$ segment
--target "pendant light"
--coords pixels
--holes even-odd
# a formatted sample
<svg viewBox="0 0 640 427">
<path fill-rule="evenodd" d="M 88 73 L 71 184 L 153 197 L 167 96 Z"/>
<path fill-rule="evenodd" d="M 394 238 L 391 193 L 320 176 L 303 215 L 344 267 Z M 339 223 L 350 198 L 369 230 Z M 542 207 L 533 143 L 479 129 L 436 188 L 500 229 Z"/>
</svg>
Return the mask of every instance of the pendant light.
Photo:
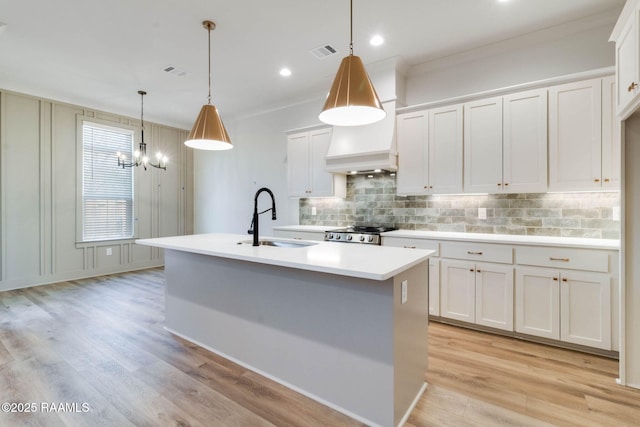
<svg viewBox="0 0 640 427">
<path fill-rule="evenodd" d="M 134 154 L 134 158 L 132 162 L 127 162 L 126 156 L 119 152 L 117 153 L 118 161 L 118 166 L 123 168 L 128 167 L 136 167 L 142 165 L 146 171 L 148 165 L 159 169 L 166 170 L 166 166 L 168 161 L 167 157 L 158 152 L 156 156 L 158 163 L 156 164 L 150 162 L 146 152 L 146 144 L 144 141 L 144 103 L 143 99 L 147 92 L 140 89 L 137 93 L 141 96 L 141 140 L 139 146 L 139 150 L 136 150 Z"/>
<path fill-rule="evenodd" d="M 201 110 L 190 133 L 185 145 L 194 149 L 211 150 L 225 150 L 233 148 L 226 130 L 216 107 L 211 104 L 211 31 L 216 28 L 216 23 L 205 19 L 202 24 L 204 28 L 208 30 L 209 42 L 208 46 L 209 56 L 209 81 L 208 104 L 204 105 Z"/>
<path fill-rule="evenodd" d="M 350 0 L 350 34 L 349 55 L 343 59 L 337 73 L 319 118 L 323 122 L 331 125 L 342 126 L 352 126 L 369 124 L 382 120 L 386 115 L 375 89 L 367 74 L 361 58 L 353 55 L 353 0 Z"/>
</svg>

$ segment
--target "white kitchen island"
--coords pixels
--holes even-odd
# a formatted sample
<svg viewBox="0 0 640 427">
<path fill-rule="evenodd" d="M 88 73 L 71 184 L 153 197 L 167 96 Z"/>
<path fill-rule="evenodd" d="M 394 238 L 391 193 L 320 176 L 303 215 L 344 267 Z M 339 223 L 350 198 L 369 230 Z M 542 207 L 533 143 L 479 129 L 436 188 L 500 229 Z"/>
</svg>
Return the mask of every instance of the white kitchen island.
<svg viewBox="0 0 640 427">
<path fill-rule="evenodd" d="M 426 386 L 428 301 L 428 258 L 433 251 L 317 241 L 312 246 L 294 247 L 251 246 L 248 235 L 220 234 L 197 235 L 138 240 L 138 244 L 165 248 L 166 306 L 166 327 L 169 331 L 268 377 L 369 425 L 394 426 L 403 424 Z M 402 283 L 406 283 L 406 303 L 402 301 Z"/>
</svg>

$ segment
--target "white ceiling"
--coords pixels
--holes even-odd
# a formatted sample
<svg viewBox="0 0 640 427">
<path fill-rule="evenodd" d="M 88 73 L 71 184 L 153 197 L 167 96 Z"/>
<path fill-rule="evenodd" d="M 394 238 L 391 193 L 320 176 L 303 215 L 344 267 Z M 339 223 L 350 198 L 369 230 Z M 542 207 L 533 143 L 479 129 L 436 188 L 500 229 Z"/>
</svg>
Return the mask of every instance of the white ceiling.
<svg viewBox="0 0 640 427">
<path fill-rule="evenodd" d="M 212 32 L 212 99 L 224 118 L 317 97 L 320 110 L 322 93 L 326 93 L 342 57 L 348 53 L 349 29 L 349 0 L 343 0 L 46 0 L 0 0 L 0 22 L 8 24 L 0 29 L 0 88 L 44 97 L 135 117 L 139 115 L 139 89 L 146 89 L 145 119 L 189 129 L 207 96 L 207 32 L 200 23 L 205 19 L 216 21 L 217 29 Z M 514 0 L 504 3 L 493 0 L 354 0 L 354 51 L 367 65 L 399 55 L 408 65 L 415 65 L 612 10 L 620 11 L 625 0 Z M 310 49 L 327 43 L 339 49 L 339 54 L 319 60 L 309 53 Z M 375 33 L 383 34 L 387 43 L 375 49 L 367 41 Z M 161 70 L 169 64 L 183 70 L 188 74 L 181 78 Z M 283 66 L 289 67 L 294 74 L 285 80 L 277 72 Z"/>
</svg>

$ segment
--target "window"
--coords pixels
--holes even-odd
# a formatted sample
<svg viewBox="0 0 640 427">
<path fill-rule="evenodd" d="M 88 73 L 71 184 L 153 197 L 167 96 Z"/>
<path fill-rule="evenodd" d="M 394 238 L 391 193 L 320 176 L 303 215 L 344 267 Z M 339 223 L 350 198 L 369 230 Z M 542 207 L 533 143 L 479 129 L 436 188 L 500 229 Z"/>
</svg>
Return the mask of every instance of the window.
<svg viewBox="0 0 640 427">
<path fill-rule="evenodd" d="M 116 153 L 120 152 L 131 159 L 133 151 L 133 130 L 117 128 L 84 121 L 82 125 L 82 140 L 83 150 L 82 173 L 82 241 L 89 241 L 133 238 L 133 168 L 125 168 L 117 167 Z"/>
</svg>

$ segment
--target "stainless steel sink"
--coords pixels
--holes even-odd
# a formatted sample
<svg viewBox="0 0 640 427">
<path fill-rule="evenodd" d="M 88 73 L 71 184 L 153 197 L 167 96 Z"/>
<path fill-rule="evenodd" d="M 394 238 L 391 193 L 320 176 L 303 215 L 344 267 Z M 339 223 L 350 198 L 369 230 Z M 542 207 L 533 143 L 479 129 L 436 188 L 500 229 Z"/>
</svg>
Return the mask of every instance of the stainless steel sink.
<svg viewBox="0 0 640 427">
<path fill-rule="evenodd" d="M 258 241 L 259 245 L 262 246 L 285 247 L 286 248 L 298 248 L 312 246 L 317 244 L 317 242 L 299 241 L 283 240 L 267 239 L 263 239 Z M 238 242 L 238 244 L 246 244 L 250 245 L 254 244 L 252 240 L 247 240 L 245 241 Z"/>
</svg>

